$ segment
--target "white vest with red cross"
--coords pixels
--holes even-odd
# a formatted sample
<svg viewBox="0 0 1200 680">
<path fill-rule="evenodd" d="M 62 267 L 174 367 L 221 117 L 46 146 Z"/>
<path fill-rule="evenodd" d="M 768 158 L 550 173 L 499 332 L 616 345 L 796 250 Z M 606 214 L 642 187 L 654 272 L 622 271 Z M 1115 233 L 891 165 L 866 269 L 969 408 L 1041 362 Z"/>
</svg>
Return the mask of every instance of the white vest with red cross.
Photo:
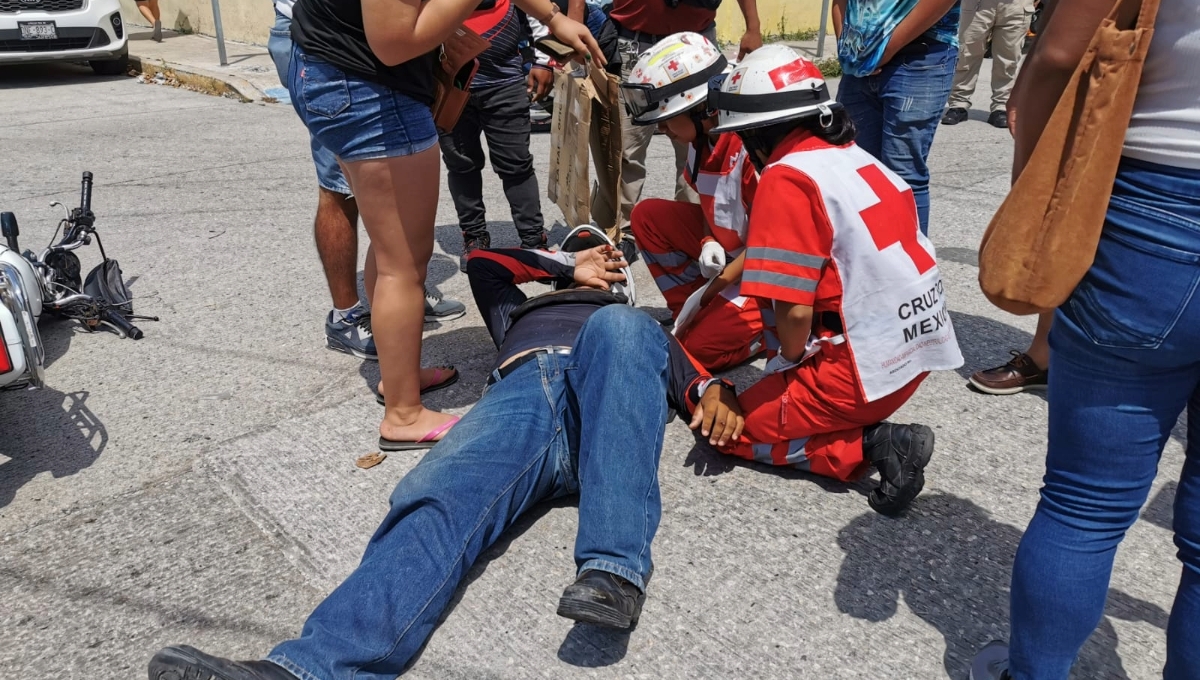
<svg viewBox="0 0 1200 680">
<path fill-rule="evenodd" d="M 842 148 L 827 148 L 794 152 L 777 161 L 810 176 L 819 189 L 833 232 L 831 255 L 843 285 L 842 314 L 845 342 L 849 344 L 865 399 L 871 402 L 897 391 L 924 372 L 955 369 L 964 364 L 945 301 L 945 291 L 931 242 L 919 230 L 915 205 L 909 185 L 865 151 L 853 144 Z"/>
<path fill-rule="evenodd" d="M 695 177 L 692 176 L 696 158 L 695 144 L 689 145 L 688 158 L 684 173 L 686 181 L 699 193 L 700 203 L 715 239 L 734 258 L 744 250 L 748 218 L 743 192 L 744 183 L 749 177 L 745 174 L 755 172 L 740 139 L 734 132 L 720 135 Z"/>
</svg>

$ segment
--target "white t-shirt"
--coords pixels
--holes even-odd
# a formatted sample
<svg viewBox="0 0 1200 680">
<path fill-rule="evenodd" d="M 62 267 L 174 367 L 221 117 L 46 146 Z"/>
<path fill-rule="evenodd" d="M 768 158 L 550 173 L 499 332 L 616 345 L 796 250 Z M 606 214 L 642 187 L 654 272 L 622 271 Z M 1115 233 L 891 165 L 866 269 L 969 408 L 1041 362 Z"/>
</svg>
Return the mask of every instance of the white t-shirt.
<svg viewBox="0 0 1200 680">
<path fill-rule="evenodd" d="M 292 8 L 296 0 L 275 0 L 274 3 L 275 9 L 288 18 L 292 18 Z"/>
<path fill-rule="evenodd" d="M 1134 110 L 1124 145 L 1124 155 L 1131 158 L 1171 166 L 1200 170 L 1200 3 L 1195 0 L 1161 0 L 1153 37 L 1141 79 Z"/>
</svg>

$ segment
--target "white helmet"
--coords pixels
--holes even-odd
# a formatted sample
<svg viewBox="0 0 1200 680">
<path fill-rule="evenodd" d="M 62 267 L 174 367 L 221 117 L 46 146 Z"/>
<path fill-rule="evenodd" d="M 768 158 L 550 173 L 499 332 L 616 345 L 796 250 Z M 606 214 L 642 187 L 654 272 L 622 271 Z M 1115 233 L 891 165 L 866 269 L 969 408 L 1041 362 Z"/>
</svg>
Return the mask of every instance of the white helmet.
<svg viewBox="0 0 1200 680">
<path fill-rule="evenodd" d="M 814 63 L 802 57 L 790 47 L 782 44 L 772 44 L 760 48 L 748 54 L 721 83 L 719 90 L 714 88 L 710 93 L 708 107 L 719 111 L 719 125 L 711 131 L 718 133 L 761 127 L 784 121 L 816 115 L 831 117 L 834 109 L 840 108 L 840 104 L 832 101 L 822 74 Z"/>
<path fill-rule="evenodd" d="M 621 86 L 626 107 L 636 125 L 651 125 L 680 114 L 707 100 L 710 80 L 725 71 L 727 61 L 718 48 L 702 35 L 691 32 L 682 32 L 667 37 L 655 44 L 640 56 L 626 81 Z"/>
</svg>

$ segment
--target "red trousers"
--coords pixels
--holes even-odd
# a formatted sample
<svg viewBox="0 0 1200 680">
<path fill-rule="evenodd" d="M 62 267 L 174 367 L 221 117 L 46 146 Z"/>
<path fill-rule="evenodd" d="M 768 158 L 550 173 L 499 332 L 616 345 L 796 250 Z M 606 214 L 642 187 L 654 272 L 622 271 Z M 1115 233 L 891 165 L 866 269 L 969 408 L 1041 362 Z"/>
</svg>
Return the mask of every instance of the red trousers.
<svg viewBox="0 0 1200 680">
<path fill-rule="evenodd" d="M 889 417 L 909 399 L 928 374 L 922 374 L 900 390 L 874 402 L 866 403 L 858 385 L 848 345 L 824 345 L 821 352 L 795 368 L 766 376 L 738 396 L 746 418 L 744 431 L 740 439 L 724 448 L 722 452 L 767 464 L 792 466 L 843 481 L 855 480 L 868 470 L 869 464 L 863 459 L 862 428 L 882 421 Z"/>
<path fill-rule="evenodd" d="M 646 199 L 635 205 L 631 217 L 631 226 L 643 257 L 674 318 L 678 315 L 688 297 L 706 283 L 698 267 L 704 229 L 705 217 L 701 207 L 695 204 L 659 199 Z M 743 299 L 741 307 L 720 294 L 696 314 L 688 326 L 677 334 L 677 338 L 693 357 L 710 371 L 720 371 L 745 362 L 762 349 L 763 324 L 757 299 Z"/>
</svg>

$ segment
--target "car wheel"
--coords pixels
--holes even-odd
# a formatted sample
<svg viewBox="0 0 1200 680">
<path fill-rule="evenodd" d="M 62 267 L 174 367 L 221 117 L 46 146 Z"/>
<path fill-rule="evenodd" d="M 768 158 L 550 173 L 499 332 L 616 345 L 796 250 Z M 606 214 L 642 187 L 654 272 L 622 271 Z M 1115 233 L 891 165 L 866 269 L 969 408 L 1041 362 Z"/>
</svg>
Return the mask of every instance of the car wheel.
<svg viewBox="0 0 1200 680">
<path fill-rule="evenodd" d="M 90 60 L 89 63 L 94 72 L 98 75 L 104 75 L 108 76 L 125 74 L 128 68 L 128 56 L 122 56 L 118 58 L 109 60 Z"/>
</svg>

